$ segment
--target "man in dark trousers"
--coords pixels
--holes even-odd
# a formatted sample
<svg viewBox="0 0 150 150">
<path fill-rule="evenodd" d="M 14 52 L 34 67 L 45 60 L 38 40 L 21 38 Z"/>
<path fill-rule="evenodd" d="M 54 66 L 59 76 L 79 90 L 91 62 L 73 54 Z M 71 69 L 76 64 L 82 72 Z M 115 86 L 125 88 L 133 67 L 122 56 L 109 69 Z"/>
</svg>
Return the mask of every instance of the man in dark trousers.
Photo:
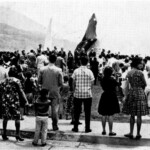
<svg viewBox="0 0 150 150">
<path fill-rule="evenodd" d="M 78 124 L 81 111 L 82 103 L 84 103 L 85 119 L 85 132 L 91 132 L 90 125 L 91 108 L 92 102 L 92 87 L 94 79 L 94 76 L 91 70 L 87 68 L 88 61 L 88 57 L 87 56 L 83 56 L 82 58 L 81 56 L 81 66 L 75 70 L 72 76 L 74 84 L 74 114 L 75 120 L 74 127 L 71 131 L 78 132 Z"/>
</svg>

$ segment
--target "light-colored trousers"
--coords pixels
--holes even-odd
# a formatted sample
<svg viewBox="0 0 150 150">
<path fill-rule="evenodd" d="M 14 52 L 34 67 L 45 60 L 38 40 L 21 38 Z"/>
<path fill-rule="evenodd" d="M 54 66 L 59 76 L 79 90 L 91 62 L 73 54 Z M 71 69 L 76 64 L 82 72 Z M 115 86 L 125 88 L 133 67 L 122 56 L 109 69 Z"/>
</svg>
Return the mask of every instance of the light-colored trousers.
<svg viewBox="0 0 150 150">
<path fill-rule="evenodd" d="M 36 119 L 36 126 L 35 130 L 34 141 L 32 141 L 36 144 L 37 144 L 40 137 L 40 132 L 41 134 L 41 142 L 42 144 L 46 143 L 47 134 L 48 124 L 48 116 L 44 117 L 46 116 L 42 117 L 44 116 L 37 116 Z"/>
</svg>

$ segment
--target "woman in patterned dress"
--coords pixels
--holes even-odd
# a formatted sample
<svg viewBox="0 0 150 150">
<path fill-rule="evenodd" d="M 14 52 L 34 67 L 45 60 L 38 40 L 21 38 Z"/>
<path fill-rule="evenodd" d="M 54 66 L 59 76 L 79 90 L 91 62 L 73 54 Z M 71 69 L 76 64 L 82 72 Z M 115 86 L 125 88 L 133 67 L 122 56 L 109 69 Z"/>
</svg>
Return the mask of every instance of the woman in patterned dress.
<svg viewBox="0 0 150 150">
<path fill-rule="evenodd" d="M 8 140 L 8 138 L 6 134 L 7 126 L 8 119 L 9 120 L 15 120 L 16 134 L 16 140 L 22 141 L 25 140 L 21 138 L 20 135 L 20 100 L 21 100 L 25 101 L 23 103 L 27 104 L 27 100 L 23 91 L 22 88 L 21 84 L 19 79 L 15 78 L 15 68 L 10 68 L 9 73 L 8 72 L 9 77 L 4 80 L 0 83 L 0 90 L 2 95 L 1 96 L 2 106 L 2 110 L 3 126 L 3 130 L 2 139 L 4 140 Z"/>
<path fill-rule="evenodd" d="M 142 58 L 136 57 L 132 60 L 131 67 L 132 69 L 129 71 L 126 77 L 127 79 L 128 84 L 129 82 L 130 88 L 128 94 L 126 94 L 125 99 L 125 100 L 123 108 L 123 112 L 129 115 L 131 115 L 130 120 L 130 133 L 128 134 L 123 135 L 131 139 L 133 138 L 133 133 L 135 120 L 135 116 L 137 116 L 137 132 L 136 139 L 140 139 L 141 137 L 140 133 L 142 121 L 142 116 L 149 114 L 148 106 L 146 96 L 144 92 L 144 90 L 146 86 L 146 82 L 143 74 L 141 70 L 143 66 L 143 63 Z"/>
</svg>

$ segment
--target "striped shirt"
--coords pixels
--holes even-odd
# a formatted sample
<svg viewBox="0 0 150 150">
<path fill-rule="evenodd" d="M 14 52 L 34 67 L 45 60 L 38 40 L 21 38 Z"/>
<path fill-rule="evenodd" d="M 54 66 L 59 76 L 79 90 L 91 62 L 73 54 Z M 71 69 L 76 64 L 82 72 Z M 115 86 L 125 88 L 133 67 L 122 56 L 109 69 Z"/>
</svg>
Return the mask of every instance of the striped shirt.
<svg viewBox="0 0 150 150">
<path fill-rule="evenodd" d="M 73 79 L 75 83 L 75 87 L 74 96 L 76 98 L 82 98 L 80 99 L 91 98 L 92 96 L 92 91 L 91 89 L 92 85 L 92 81 L 94 81 L 94 76 L 91 70 L 89 69 L 85 66 L 80 66 L 82 67 L 77 68 L 74 72 L 72 76 Z"/>
</svg>

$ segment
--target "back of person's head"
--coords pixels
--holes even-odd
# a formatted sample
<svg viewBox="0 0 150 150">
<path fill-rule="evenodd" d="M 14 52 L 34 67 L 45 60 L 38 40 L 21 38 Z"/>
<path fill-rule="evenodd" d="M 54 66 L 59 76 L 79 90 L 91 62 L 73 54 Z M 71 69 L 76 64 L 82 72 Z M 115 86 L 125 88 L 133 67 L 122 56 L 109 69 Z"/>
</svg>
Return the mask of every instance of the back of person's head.
<svg viewBox="0 0 150 150">
<path fill-rule="evenodd" d="M 26 74 L 26 76 L 29 80 L 32 76 L 32 74 L 29 70 Z"/>
<path fill-rule="evenodd" d="M 61 53 L 59 51 L 57 55 L 57 56 L 61 57 Z"/>
<path fill-rule="evenodd" d="M 17 70 L 15 66 L 13 66 L 9 69 L 8 76 L 11 77 L 16 77 L 17 79 L 18 75 Z"/>
<path fill-rule="evenodd" d="M 3 65 L 3 60 L 4 59 L 0 58 L 0 65 Z"/>
<path fill-rule="evenodd" d="M 132 57 L 131 67 L 134 68 L 138 68 L 138 65 L 141 64 L 142 60 L 142 58 L 140 57 L 134 57 L 133 59 Z"/>
<path fill-rule="evenodd" d="M 113 71 L 112 67 L 107 66 L 106 68 L 105 66 L 104 73 L 104 77 L 111 77 L 111 76 L 113 72 Z"/>
<path fill-rule="evenodd" d="M 48 94 L 48 90 L 46 89 L 42 89 L 40 92 L 40 96 L 42 97 L 46 97 Z"/>
<path fill-rule="evenodd" d="M 55 63 L 57 59 L 57 56 L 55 54 L 51 54 L 50 56 L 49 54 L 49 59 L 50 63 Z"/>
<path fill-rule="evenodd" d="M 69 78 L 66 74 L 64 77 L 64 82 L 68 82 Z"/>
<path fill-rule="evenodd" d="M 81 65 L 86 66 L 88 63 L 88 57 L 86 56 L 82 56 L 81 59 Z"/>
</svg>

